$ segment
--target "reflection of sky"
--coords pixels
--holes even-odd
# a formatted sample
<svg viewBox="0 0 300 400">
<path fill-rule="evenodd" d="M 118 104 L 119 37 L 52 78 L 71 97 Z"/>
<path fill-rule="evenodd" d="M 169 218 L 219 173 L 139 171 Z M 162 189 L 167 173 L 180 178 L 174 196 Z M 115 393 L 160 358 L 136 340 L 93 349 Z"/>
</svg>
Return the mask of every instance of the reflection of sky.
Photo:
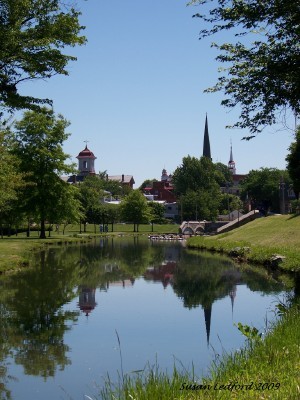
<svg viewBox="0 0 300 400">
<path fill-rule="evenodd" d="M 273 317 L 271 310 L 275 307 L 277 296 L 263 296 L 258 292 L 252 292 L 244 285 L 238 285 L 232 315 L 231 300 L 229 296 L 215 302 L 212 307 L 210 342 L 211 346 L 207 348 L 204 314 L 202 307 L 188 309 L 183 307 L 183 302 L 174 293 L 170 285 L 165 289 L 161 285 L 145 282 L 142 278 L 136 280 L 133 286 L 125 287 L 111 286 L 107 292 L 96 290 L 97 305 L 87 318 L 82 312 L 78 321 L 65 335 L 64 342 L 72 349 L 68 355 L 73 363 L 63 371 L 56 374 L 55 378 L 45 381 L 32 377 L 21 378 L 21 367 L 10 367 L 10 373 L 20 378 L 18 382 L 12 383 L 14 400 L 21 400 L 41 398 L 45 400 L 61 398 L 83 398 L 84 394 L 91 395 L 96 393 L 93 382 L 101 385 L 108 372 L 113 380 L 121 370 L 121 363 L 116 330 L 120 338 L 124 373 L 144 368 L 148 360 L 152 366 L 157 362 L 161 370 L 171 371 L 175 358 L 186 367 L 190 368 L 193 362 L 197 374 L 206 373 L 215 351 L 219 353 L 223 348 L 227 350 L 239 348 L 243 342 L 243 337 L 234 324 L 239 322 L 263 329 L 267 310 L 269 310 L 268 317 Z M 75 310 L 78 303 L 77 298 L 64 309 Z"/>
</svg>

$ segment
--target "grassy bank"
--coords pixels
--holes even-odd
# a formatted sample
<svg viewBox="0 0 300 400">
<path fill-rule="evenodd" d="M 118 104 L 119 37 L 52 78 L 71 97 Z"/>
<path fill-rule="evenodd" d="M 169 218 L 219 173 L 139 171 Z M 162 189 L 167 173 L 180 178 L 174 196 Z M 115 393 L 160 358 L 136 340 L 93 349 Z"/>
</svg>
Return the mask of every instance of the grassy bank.
<svg viewBox="0 0 300 400">
<path fill-rule="evenodd" d="M 300 216 L 295 217 L 291 216 L 283 216 L 273 216 L 265 218 L 260 218 L 232 231 L 219 235 L 208 237 L 193 237 L 189 239 L 187 243 L 189 247 L 209 250 L 221 252 L 235 256 L 240 259 L 254 263 L 277 266 L 276 260 L 273 262 L 273 255 L 280 255 L 284 257 L 283 262 L 278 263 L 278 267 L 286 271 L 300 271 Z"/>
<path fill-rule="evenodd" d="M 295 400 L 300 398 L 300 332 L 299 328 L 300 318 L 300 307 L 295 305 L 287 311 L 282 307 L 283 314 L 281 320 L 277 323 L 272 325 L 268 334 L 263 339 L 254 331 L 250 331 L 248 343 L 244 349 L 239 352 L 223 356 L 220 362 L 213 366 L 209 377 L 200 379 L 185 371 L 181 372 L 175 369 L 171 378 L 157 368 L 151 368 L 138 375 L 124 376 L 120 378 L 120 387 L 116 387 L 108 381 L 105 388 L 98 397 L 106 400 L 116 399 L 147 400 L 163 400 L 220 399 L 224 400 L 241 399 L 273 399 Z"/>
<path fill-rule="evenodd" d="M 9 237 L 4 236 L 4 238 L 0 240 L 0 273 L 8 271 L 17 270 L 28 265 L 30 257 L 30 253 L 43 248 L 44 246 L 58 244 L 68 244 L 79 241 L 84 242 L 91 240 L 94 236 L 117 235 L 124 234 L 128 235 L 133 234 L 143 234 L 147 235 L 152 233 L 152 225 L 139 225 L 139 232 L 133 233 L 133 224 L 115 224 L 113 232 L 111 230 L 111 225 L 108 226 L 109 230 L 107 233 L 100 233 L 99 226 L 88 224 L 84 233 L 82 225 L 80 234 L 80 225 L 68 225 L 63 236 L 62 227 L 60 227 L 59 231 L 50 231 L 50 237 L 40 240 L 38 231 L 31 230 L 29 239 L 25 232 Z M 153 233 L 157 234 L 170 233 L 178 233 L 178 225 L 174 224 L 170 224 L 160 225 L 154 224 L 153 229 Z"/>
</svg>

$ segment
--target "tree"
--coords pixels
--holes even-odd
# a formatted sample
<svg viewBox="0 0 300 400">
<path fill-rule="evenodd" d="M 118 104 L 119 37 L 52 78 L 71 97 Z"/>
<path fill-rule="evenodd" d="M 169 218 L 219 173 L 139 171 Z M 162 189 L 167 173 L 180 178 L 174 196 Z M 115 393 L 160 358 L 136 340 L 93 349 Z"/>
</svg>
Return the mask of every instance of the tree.
<svg viewBox="0 0 300 400">
<path fill-rule="evenodd" d="M 86 177 L 79 187 L 80 197 L 83 213 L 83 221 L 96 224 L 96 223 L 100 223 L 100 219 L 99 212 L 100 205 L 104 198 L 105 194 L 103 187 L 103 183 L 99 176 L 91 175 Z"/>
<path fill-rule="evenodd" d="M 19 161 L 16 156 L 11 153 L 11 148 L 12 144 L 7 131 L 0 131 L 0 168 L 1 172 L 0 189 L 0 222 L 1 236 L 3 236 L 3 228 L 2 230 L 4 216 L 8 214 L 12 215 L 12 209 L 13 203 L 17 200 L 18 196 L 18 191 L 23 185 L 23 175 L 19 169 Z"/>
<path fill-rule="evenodd" d="M 221 199 L 219 208 L 220 214 L 226 215 L 235 210 L 242 210 L 243 208 L 243 203 L 239 197 L 235 195 L 227 193 L 225 195 L 225 193 L 221 195 Z"/>
<path fill-rule="evenodd" d="M 206 157 L 202 157 L 199 159 L 188 156 L 183 158 L 182 164 L 175 171 L 173 175 L 173 182 L 176 193 L 180 200 L 182 218 L 189 220 L 198 219 L 215 219 L 218 213 L 219 201 L 221 194 L 217 178 L 221 175 L 211 160 Z"/>
<path fill-rule="evenodd" d="M 295 141 L 290 145 L 289 149 L 289 153 L 286 158 L 287 164 L 287 169 L 289 173 L 290 179 L 291 177 L 294 192 L 297 199 L 299 199 L 300 187 L 300 127 L 298 127 L 298 128 L 295 135 Z"/>
<path fill-rule="evenodd" d="M 218 162 L 214 164 L 216 168 L 216 179 L 217 181 L 220 186 L 224 187 L 227 185 L 232 185 L 233 183 L 233 176 L 228 167 L 224 164 L 220 162 Z"/>
<path fill-rule="evenodd" d="M 213 44 L 220 52 L 216 59 L 223 63 L 229 64 L 215 86 L 205 91 L 209 92 L 224 91 L 225 97 L 221 104 L 232 109 L 238 104 L 241 108 L 241 112 L 238 121 L 233 126 L 250 129 L 251 135 L 245 138 L 249 139 L 259 132 L 267 125 L 271 125 L 277 121 L 281 111 L 288 108 L 298 115 L 300 111 L 300 76 L 300 18 L 299 5 L 297 1 L 274 0 L 241 0 L 237 1 L 225 0 L 218 0 L 214 2 L 210 0 L 192 0 L 190 4 L 199 4 L 204 12 L 193 15 L 204 20 L 204 26 L 200 32 L 200 38 L 213 35 L 228 30 L 235 34 L 233 43 Z M 247 34 L 255 34 L 255 41 L 250 43 Z"/>
<path fill-rule="evenodd" d="M 122 220 L 126 222 L 133 223 L 134 225 L 134 232 L 139 230 L 139 224 L 143 223 L 145 224 L 150 222 L 151 216 L 151 212 L 146 199 L 144 195 L 138 190 L 132 190 L 122 201 L 120 207 L 120 211 Z"/>
<path fill-rule="evenodd" d="M 164 219 L 165 209 L 164 205 L 158 202 L 152 201 L 148 202 L 148 204 L 151 211 L 151 217 L 152 231 L 153 233 L 153 229 L 154 223 L 160 224 L 163 223 Z"/>
<path fill-rule="evenodd" d="M 139 190 L 144 191 L 144 189 L 147 187 L 151 187 L 152 189 L 153 183 L 153 182 L 157 182 L 157 179 L 153 178 L 154 179 L 148 179 L 144 180 L 142 184 L 140 185 Z"/>
<path fill-rule="evenodd" d="M 61 190 L 60 195 L 57 199 L 56 209 L 52 209 L 53 213 L 49 215 L 49 222 L 63 225 L 63 235 L 65 234 L 65 230 L 68 225 L 74 223 L 78 223 L 82 217 L 83 213 L 81 203 L 79 197 L 79 192 L 78 188 L 74 185 L 63 185 L 63 190 Z M 55 188 L 52 189 L 55 191 Z"/>
<path fill-rule="evenodd" d="M 280 212 L 280 183 L 282 178 L 287 185 L 290 180 L 287 171 L 282 171 L 275 168 L 262 168 L 258 170 L 251 170 L 241 184 L 241 194 L 242 198 L 248 197 L 252 204 L 252 207 L 260 209 L 266 214 L 270 209 L 275 212 Z"/>
<path fill-rule="evenodd" d="M 74 56 L 63 54 L 62 49 L 67 46 L 83 45 L 87 39 L 79 33 L 85 28 L 79 24 L 80 13 L 70 4 L 66 1 L 54 0 L 1 0 L 0 7 L 0 108 L 17 109 L 37 109 L 41 104 L 52 103 L 47 99 L 40 99 L 19 94 L 17 86 L 22 82 L 38 79 L 45 79 L 57 74 L 68 75 L 66 67 L 69 61 L 77 60 Z"/>
<path fill-rule="evenodd" d="M 28 186 L 23 190 L 22 197 L 23 206 L 27 213 L 31 213 L 40 220 L 41 227 L 40 238 L 45 238 L 45 224 L 47 219 L 55 220 L 54 212 L 59 209 L 60 203 L 67 191 L 71 197 L 72 193 L 68 189 L 68 184 L 59 177 L 65 173 L 69 174 L 74 172 L 74 166 L 65 163 L 69 156 L 63 152 L 62 144 L 70 136 L 65 131 L 69 123 L 60 115 L 56 117 L 53 111 L 48 109 L 43 108 L 42 112 L 29 111 L 25 112 L 22 120 L 15 123 L 15 133 L 16 143 L 14 151 L 20 161 L 20 170 L 27 174 L 26 179 Z M 59 211 L 57 217 L 62 217 Z"/>
</svg>

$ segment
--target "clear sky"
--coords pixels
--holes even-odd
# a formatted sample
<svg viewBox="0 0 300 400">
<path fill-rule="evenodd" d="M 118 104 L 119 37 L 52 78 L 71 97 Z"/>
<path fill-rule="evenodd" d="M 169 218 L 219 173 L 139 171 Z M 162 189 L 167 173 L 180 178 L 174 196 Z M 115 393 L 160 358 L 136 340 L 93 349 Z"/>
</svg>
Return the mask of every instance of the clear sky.
<svg viewBox="0 0 300 400">
<path fill-rule="evenodd" d="M 95 162 L 96 171 L 107 171 L 109 175 L 126 174 L 134 176 L 136 189 L 146 178 L 160 179 L 162 168 L 171 174 L 187 155 L 198 157 L 202 156 L 205 116 L 207 112 L 212 156 L 214 162 L 228 163 L 230 151 L 230 141 L 232 141 L 234 159 L 238 173 L 246 173 L 250 170 L 265 167 L 285 168 L 287 149 L 293 138 L 292 131 L 287 129 L 279 131 L 275 127 L 269 128 L 250 142 L 240 140 L 248 131 L 224 129 L 226 125 L 233 123 L 239 110 L 229 111 L 220 105 L 222 94 L 204 94 L 204 89 L 211 86 L 217 81 L 219 64 L 215 61 L 216 51 L 209 46 L 214 37 L 199 42 L 200 20 L 191 16 L 200 11 L 198 7 L 187 7 L 185 0 L 114 0 L 90 0 L 78 2 L 82 12 L 81 23 L 86 26 L 85 34 L 88 40 L 85 46 L 65 50 L 79 59 L 69 64 L 70 75 L 66 77 L 55 76 L 48 80 L 27 83 L 21 88 L 24 93 L 53 99 L 55 112 L 60 113 L 71 122 L 69 129 L 71 135 L 64 147 L 65 152 L 71 155 L 72 161 L 77 162 L 76 157 L 85 146 L 85 139 L 97 158 Z"/>
</svg>

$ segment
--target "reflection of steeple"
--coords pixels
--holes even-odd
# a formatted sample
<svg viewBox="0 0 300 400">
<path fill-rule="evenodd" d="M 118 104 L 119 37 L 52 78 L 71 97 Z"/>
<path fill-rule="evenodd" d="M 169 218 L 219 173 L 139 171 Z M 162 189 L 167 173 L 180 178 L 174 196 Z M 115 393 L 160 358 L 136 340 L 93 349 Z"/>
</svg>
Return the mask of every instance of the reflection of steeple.
<svg viewBox="0 0 300 400">
<path fill-rule="evenodd" d="M 204 308 L 204 313 L 206 329 L 207 339 L 207 345 L 209 345 L 210 334 L 211 318 L 212 309 L 212 305 L 211 303 L 208 307 Z"/>
<path fill-rule="evenodd" d="M 229 296 L 231 300 L 232 314 L 232 318 L 233 316 L 233 310 L 234 304 L 234 300 L 236 296 L 236 293 L 237 289 L 235 284 L 232 289 L 232 290 L 229 291 Z"/>
</svg>

